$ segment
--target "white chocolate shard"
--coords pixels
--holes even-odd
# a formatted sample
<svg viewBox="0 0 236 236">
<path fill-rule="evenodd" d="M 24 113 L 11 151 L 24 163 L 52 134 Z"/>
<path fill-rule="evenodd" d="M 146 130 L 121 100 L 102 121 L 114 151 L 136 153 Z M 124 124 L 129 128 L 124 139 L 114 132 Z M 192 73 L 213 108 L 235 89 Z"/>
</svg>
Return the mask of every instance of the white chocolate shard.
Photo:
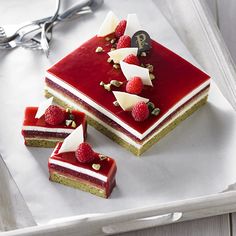
<svg viewBox="0 0 236 236">
<path fill-rule="evenodd" d="M 129 80 L 135 76 L 140 77 L 144 85 L 153 86 L 150 76 L 149 71 L 148 69 L 143 67 L 131 64 L 129 64 L 125 62 L 121 61 L 120 63 L 121 69 L 123 73 L 127 80 Z"/>
<path fill-rule="evenodd" d="M 127 56 L 131 54 L 135 54 L 133 55 L 137 56 L 138 50 L 138 48 L 119 48 L 121 49 L 117 49 L 112 51 L 108 53 L 109 57 L 113 60 L 114 63 L 120 63 L 120 61 L 121 61 Z"/>
<path fill-rule="evenodd" d="M 97 34 L 98 37 L 103 37 L 114 32 L 115 32 L 115 30 L 118 24 L 119 24 L 119 20 L 115 14 L 111 11 L 109 11 L 106 17 L 105 18 L 105 19 L 100 27 L 100 28 Z"/>
<path fill-rule="evenodd" d="M 58 153 L 71 152 L 75 152 L 80 144 L 83 142 L 84 142 L 83 127 L 82 123 L 81 125 L 76 128 L 70 135 L 65 138 L 61 147 Z"/>
<path fill-rule="evenodd" d="M 139 22 L 138 18 L 136 14 L 128 14 L 127 19 L 127 23 L 126 28 L 124 34 L 125 35 L 127 35 L 131 37 L 131 39 L 134 34 L 136 32 L 140 30 L 141 30 L 141 26 Z"/>
<path fill-rule="evenodd" d="M 138 102 L 143 102 L 147 103 L 149 100 L 149 99 L 136 95 L 124 92 L 117 91 L 113 91 L 113 93 L 116 99 L 120 106 L 124 111 L 128 111 L 132 110 L 133 106 Z"/>
<path fill-rule="evenodd" d="M 53 99 L 53 97 L 50 98 L 43 102 L 41 102 L 39 106 L 36 114 L 35 117 L 36 118 L 38 119 L 42 117 L 49 106 L 52 105 Z"/>
</svg>

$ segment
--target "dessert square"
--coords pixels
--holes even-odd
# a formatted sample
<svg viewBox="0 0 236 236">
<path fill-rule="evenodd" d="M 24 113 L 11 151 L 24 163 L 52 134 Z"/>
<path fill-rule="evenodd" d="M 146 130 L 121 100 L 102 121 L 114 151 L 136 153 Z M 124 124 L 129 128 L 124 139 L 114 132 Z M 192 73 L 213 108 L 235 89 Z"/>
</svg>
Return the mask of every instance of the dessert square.
<svg viewBox="0 0 236 236">
<path fill-rule="evenodd" d="M 35 118 L 36 114 L 38 110 L 38 107 L 26 107 L 24 115 L 24 119 L 22 129 L 22 134 L 24 138 L 25 144 L 27 146 L 42 147 L 46 147 L 50 148 L 55 147 L 57 143 L 63 141 L 67 136 L 73 132 L 73 130 L 81 124 L 83 125 L 84 134 L 84 138 L 86 137 L 87 129 L 86 117 L 84 113 L 76 110 L 68 111 L 64 110 L 65 114 L 65 120 L 61 124 L 53 125 L 46 123 L 45 119 L 45 115 L 39 118 Z M 73 117 L 73 120 L 70 119 Z"/>
<path fill-rule="evenodd" d="M 92 162 L 86 163 L 79 162 L 76 157 L 75 152 L 70 152 L 58 153 L 62 145 L 62 141 L 55 147 L 54 151 L 49 159 L 48 164 L 49 172 L 51 181 L 55 182 L 79 189 L 93 194 L 104 198 L 108 198 L 116 184 L 116 180 L 115 177 L 117 169 L 115 161 L 111 158 L 98 153 L 96 153 Z"/>
<path fill-rule="evenodd" d="M 68 106 L 83 111 L 87 116 L 88 123 L 116 142 L 136 155 L 140 155 L 173 129 L 182 121 L 203 105 L 206 103 L 210 84 L 210 77 L 202 71 L 154 40 L 150 38 L 150 49 L 146 52 L 142 52 L 138 58 L 141 67 L 149 68 L 151 82 L 151 86 L 144 86 L 140 95 L 149 101 L 149 105 L 157 107 L 154 114 L 153 107 L 151 107 L 150 114 L 147 119 L 141 122 L 137 122 L 132 116 L 130 111 L 124 110 L 117 102 L 114 92 L 123 92 L 127 95 L 127 75 L 121 69 L 122 63 L 111 63 L 111 59 L 109 53 L 113 51 L 115 46 L 113 42 L 118 40 L 115 32 L 105 36 L 95 36 L 83 44 L 78 48 L 54 65 L 46 72 L 45 87 L 46 97 L 54 97 L 54 101 L 62 106 Z M 118 86 L 111 86 L 111 81 L 117 81 L 122 84 Z"/>
</svg>

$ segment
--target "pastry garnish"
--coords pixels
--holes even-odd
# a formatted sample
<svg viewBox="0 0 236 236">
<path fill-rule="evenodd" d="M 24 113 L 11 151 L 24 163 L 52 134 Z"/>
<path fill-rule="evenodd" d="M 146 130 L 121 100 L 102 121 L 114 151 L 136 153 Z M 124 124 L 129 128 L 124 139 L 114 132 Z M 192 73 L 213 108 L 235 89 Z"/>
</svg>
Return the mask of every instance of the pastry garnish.
<svg viewBox="0 0 236 236">
<path fill-rule="evenodd" d="M 52 125 L 58 125 L 64 122 L 65 118 L 65 114 L 64 110 L 63 110 L 59 107 L 55 105 L 50 105 L 46 110 L 44 114 L 45 120 L 46 123 Z"/>
<path fill-rule="evenodd" d="M 107 156 L 102 154 L 99 154 L 99 158 L 101 161 L 107 159 Z"/>
<path fill-rule="evenodd" d="M 131 113 L 135 121 L 140 122 L 141 122 L 147 119 L 149 115 L 149 111 L 148 106 L 145 102 L 140 102 L 136 103 L 132 109 Z"/>
<path fill-rule="evenodd" d="M 147 53 L 145 52 L 141 52 L 140 56 L 142 57 L 146 57 L 147 55 Z"/>
<path fill-rule="evenodd" d="M 149 75 L 151 80 L 154 80 L 155 79 L 155 75 L 151 73 Z"/>
<path fill-rule="evenodd" d="M 120 63 L 120 61 L 121 61 L 126 57 L 131 54 L 135 55 L 136 57 L 138 50 L 138 48 L 121 48 L 119 49 L 118 49 L 108 52 L 109 57 L 115 62 L 113 63 Z"/>
<path fill-rule="evenodd" d="M 150 73 L 152 73 L 154 69 L 154 66 L 150 64 L 146 64 L 146 68 L 148 69 Z"/>
<path fill-rule="evenodd" d="M 159 115 L 160 111 L 160 109 L 155 107 L 154 103 L 150 102 L 147 103 L 149 110 L 150 114 L 154 115 L 155 116 Z"/>
<path fill-rule="evenodd" d="M 113 68 L 118 69 L 120 69 L 120 65 L 116 63 L 117 64 L 113 64 Z"/>
<path fill-rule="evenodd" d="M 126 63 L 135 65 L 140 66 L 140 62 L 137 56 L 133 54 L 131 54 L 127 56 L 123 59 L 123 62 L 127 62 Z"/>
<path fill-rule="evenodd" d="M 88 143 L 84 142 L 80 143 L 76 151 L 75 150 L 75 155 L 78 161 L 82 163 L 88 163 L 92 162 L 95 158 L 95 154 L 92 148 Z"/>
<path fill-rule="evenodd" d="M 101 166 L 100 164 L 92 164 L 92 168 L 97 171 L 100 170 Z"/>
<path fill-rule="evenodd" d="M 105 37 L 106 42 L 107 41 L 110 41 L 111 40 L 110 37 Z"/>
<path fill-rule="evenodd" d="M 116 87 L 120 87 L 123 83 L 123 82 L 116 80 L 112 80 L 111 79 L 110 84 Z"/>
<path fill-rule="evenodd" d="M 116 43 L 116 39 L 114 38 L 110 40 L 111 45 L 112 44 L 115 44 Z"/>
<path fill-rule="evenodd" d="M 72 121 L 71 126 L 72 128 L 76 128 L 76 126 L 77 126 L 75 121 Z"/>
<path fill-rule="evenodd" d="M 118 49 L 123 48 L 127 48 L 131 47 L 131 40 L 130 36 L 126 35 L 124 35 L 120 37 L 118 41 L 117 46 L 116 48 Z"/>
<path fill-rule="evenodd" d="M 132 78 L 127 82 L 126 87 L 126 92 L 133 94 L 140 94 L 142 91 L 143 87 L 143 83 L 141 78 L 137 76 L 136 76 Z"/>
<path fill-rule="evenodd" d="M 70 126 L 72 124 L 72 120 L 66 120 L 65 122 L 66 126 Z"/>
<path fill-rule="evenodd" d="M 110 83 L 106 84 L 102 81 L 100 82 L 100 86 L 103 86 L 105 90 L 110 91 L 111 91 L 111 87 L 112 85 L 116 87 L 120 87 L 123 83 L 123 82 L 116 80 L 111 80 Z"/>
<path fill-rule="evenodd" d="M 149 101 L 147 104 L 150 112 L 151 113 L 155 107 L 154 103 L 153 103 Z"/>
<path fill-rule="evenodd" d="M 115 106 L 119 106 L 119 105 L 118 101 L 114 101 L 113 104 Z"/>
<path fill-rule="evenodd" d="M 135 33 L 132 37 L 131 42 L 131 47 L 138 47 L 138 53 L 139 55 L 143 52 L 149 51 L 151 47 L 151 39 L 149 35 L 146 31 L 140 30 L 136 32 Z"/>
<path fill-rule="evenodd" d="M 158 108 L 157 108 L 153 109 L 154 110 L 150 113 L 155 116 L 159 115 L 160 111 L 160 109 Z"/>
<path fill-rule="evenodd" d="M 125 29 L 126 29 L 127 21 L 125 20 L 121 20 L 117 26 L 115 30 L 115 35 L 118 39 L 119 38 L 124 35 Z"/>
<path fill-rule="evenodd" d="M 98 53 L 104 52 L 103 48 L 99 46 L 99 47 L 96 48 L 95 52 Z"/>
</svg>

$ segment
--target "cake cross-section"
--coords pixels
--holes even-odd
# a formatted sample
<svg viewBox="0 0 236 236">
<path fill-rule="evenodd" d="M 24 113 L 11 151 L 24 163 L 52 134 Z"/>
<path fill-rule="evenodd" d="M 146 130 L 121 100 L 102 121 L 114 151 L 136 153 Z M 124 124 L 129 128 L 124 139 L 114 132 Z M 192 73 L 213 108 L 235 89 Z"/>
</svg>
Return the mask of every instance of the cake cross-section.
<svg viewBox="0 0 236 236">
<path fill-rule="evenodd" d="M 135 154 L 140 155 L 206 102 L 210 84 L 210 77 L 205 73 L 153 39 L 144 42 L 149 36 L 146 32 L 132 27 L 132 23 L 138 20 L 132 13 L 127 19 L 127 23 L 123 20 L 121 24 L 110 14 L 110 28 L 108 22 L 103 23 L 98 35 L 90 39 L 46 71 L 46 86 L 45 91 L 47 97 L 54 97 L 55 102 L 63 106 L 67 106 L 84 112 L 87 116 L 88 123 L 116 142 Z M 135 22 L 134 26 L 140 25 Z"/>
</svg>

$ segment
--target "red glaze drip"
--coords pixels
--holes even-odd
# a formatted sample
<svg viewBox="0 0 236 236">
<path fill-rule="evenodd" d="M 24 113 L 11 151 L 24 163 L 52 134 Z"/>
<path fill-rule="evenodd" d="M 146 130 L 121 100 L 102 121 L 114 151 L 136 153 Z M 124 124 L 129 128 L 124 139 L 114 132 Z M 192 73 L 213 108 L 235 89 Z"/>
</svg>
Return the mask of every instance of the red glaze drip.
<svg viewBox="0 0 236 236">
<path fill-rule="evenodd" d="M 111 79 L 125 82 L 120 88 L 113 88 L 113 90 L 125 91 L 126 79 L 120 69 L 114 69 L 111 64 L 107 62 L 108 57 L 107 52 L 110 51 L 111 45 L 102 37 L 95 36 L 77 49 L 50 68 L 48 72 L 54 75 L 63 81 L 76 89 L 91 99 L 124 122 L 139 132 L 143 133 L 156 122 L 180 100 L 196 88 L 209 79 L 209 76 L 182 58 L 158 43 L 152 40 L 152 48 L 146 57 L 140 57 L 140 62 L 144 64 L 152 64 L 154 67 L 154 74 L 156 78 L 153 82 L 153 87 L 145 86 L 140 96 L 148 98 L 158 107 L 162 110 L 158 116 L 151 116 L 144 122 L 135 122 L 130 113 L 131 112 L 124 111 L 119 107 L 112 105 L 115 98 L 112 92 L 106 91 L 100 84 L 101 80 L 108 84 Z M 99 53 L 94 52 L 98 46 L 103 48 L 105 52 Z"/>
</svg>

